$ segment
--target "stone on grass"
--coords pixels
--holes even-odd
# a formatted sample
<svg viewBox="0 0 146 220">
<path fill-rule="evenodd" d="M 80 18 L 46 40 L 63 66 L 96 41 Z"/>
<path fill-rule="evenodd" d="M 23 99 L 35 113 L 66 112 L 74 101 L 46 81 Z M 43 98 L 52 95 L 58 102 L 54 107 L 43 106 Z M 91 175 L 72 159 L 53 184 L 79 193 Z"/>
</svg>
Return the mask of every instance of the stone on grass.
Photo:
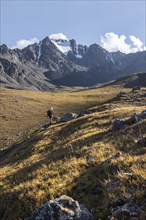
<svg viewBox="0 0 146 220">
<path fill-rule="evenodd" d="M 76 117 L 81 117 L 87 115 L 91 113 L 89 110 L 81 110 L 78 116 Z"/>
<path fill-rule="evenodd" d="M 112 218 L 110 219 L 115 220 L 140 220 L 145 219 L 145 217 L 144 206 L 135 202 L 135 203 L 131 201 L 130 201 L 126 203 L 121 206 L 117 206 L 112 212 Z"/>
<path fill-rule="evenodd" d="M 118 131 L 124 128 L 125 128 L 126 122 L 125 124 L 125 120 L 121 119 L 116 119 L 113 123 L 112 129 L 116 131 Z"/>
<path fill-rule="evenodd" d="M 54 201 L 50 201 L 46 204 L 45 204 L 40 208 L 33 213 L 32 217 L 31 217 L 27 220 L 89 220 L 91 219 L 91 215 L 87 208 L 83 205 L 81 205 L 76 201 L 69 197 L 65 195 L 63 195 L 58 198 L 57 197 Z"/>
<path fill-rule="evenodd" d="M 61 122 L 65 122 L 73 120 L 77 118 L 77 114 L 73 113 L 68 113 L 64 115 L 63 115 L 60 120 Z"/>
</svg>

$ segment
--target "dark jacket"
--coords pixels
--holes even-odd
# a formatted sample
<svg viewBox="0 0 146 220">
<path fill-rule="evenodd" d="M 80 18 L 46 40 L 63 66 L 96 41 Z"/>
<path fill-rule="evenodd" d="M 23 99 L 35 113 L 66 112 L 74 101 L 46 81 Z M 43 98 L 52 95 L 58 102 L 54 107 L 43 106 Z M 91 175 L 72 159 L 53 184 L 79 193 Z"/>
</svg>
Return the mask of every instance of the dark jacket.
<svg viewBox="0 0 146 220">
<path fill-rule="evenodd" d="M 50 109 L 47 111 L 47 113 L 48 117 L 52 118 L 54 114 L 54 111 Z"/>
</svg>

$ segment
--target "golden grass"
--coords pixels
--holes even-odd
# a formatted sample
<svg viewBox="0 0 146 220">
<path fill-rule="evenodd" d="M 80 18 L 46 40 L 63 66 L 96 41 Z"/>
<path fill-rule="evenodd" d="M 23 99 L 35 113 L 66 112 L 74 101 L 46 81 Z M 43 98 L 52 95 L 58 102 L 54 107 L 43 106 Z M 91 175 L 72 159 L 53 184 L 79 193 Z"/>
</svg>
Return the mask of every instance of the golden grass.
<svg viewBox="0 0 146 220">
<path fill-rule="evenodd" d="M 0 201 L 0 211 L 2 220 L 24 219 L 30 215 L 32 211 L 44 203 L 49 199 L 53 199 L 62 194 L 66 194 L 83 203 L 90 209 L 94 210 L 95 214 L 94 219 L 107 219 L 110 213 L 108 208 L 110 203 L 120 199 L 131 199 L 141 201 L 144 199 L 144 182 L 145 174 L 144 169 L 145 155 L 143 151 L 143 147 L 138 146 L 137 142 L 141 136 L 146 135 L 146 120 L 141 121 L 138 125 L 130 126 L 124 133 L 116 132 L 111 130 L 112 122 L 117 118 L 126 118 L 135 112 L 140 112 L 145 110 L 146 105 L 135 105 L 135 103 L 123 103 L 114 101 L 100 104 L 114 97 L 117 88 L 106 88 L 105 97 L 98 98 L 103 92 L 103 88 L 94 90 L 71 93 L 53 94 L 55 102 L 62 95 L 70 104 L 70 111 L 72 106 L 78 110 L 82 107 L 82 103 L 87 102 L 87 105 L 91 106 L 92 114 L 88 115 L 66 123 L 54 124 L 45 130 L 41 130 L 21 144 L 20 148 L 11 153 L 0 165 L 0 186 L 1 190 Z M 104 165 L 105 161 L 118 152 L 122 153 L 120 157 L 116 159 L 111 159 L 110 163 Z M 45 96 L 45 102 L 52 94 L 40 93 L 36 99 Z M 64 110 L 63 102 L 59 104 L 60 112 Z M 92 107 L 94 103 L 99 102 L 100 106 Z M 112 188 L 111 185 L 118 181 L 118 185 Z M 93 97 L 88 99 L 92 93 Z M 42 111 L 45 116 L 45 110 L 42 110 Z M 47 108 L 48 104 L 43 109 Z"/>
<path fill-rule="evenodd" d="M 73 92 L 71 91 L 46 92 L 38 92 L 17 90 L 1 89 L 0 93 L 1 97 L 0 102 L 0 120 L 1 124 L 0 131 L 0 139 L 1 141 L 0 146 L 0 150 L 4 149 L 8 147 L 17 140 L 21 139 L 30 132 L 32 132 L 42 124 L 47 123 L 48 121 L 46 113 L 49 107 L 53 106 L 57 115 L 69 112 L 73 112 L 78 113 L 80 109 L 87 108 L 94 105 L 105 101 L 109 99 L 114 97 L 117 92 L 119 88 L 115 87 L 114 89 L 110 88 L 110 94 L 108 89 L 102 89 L 83 90 L 78 92 L 76 91 Z"/>
</svg>

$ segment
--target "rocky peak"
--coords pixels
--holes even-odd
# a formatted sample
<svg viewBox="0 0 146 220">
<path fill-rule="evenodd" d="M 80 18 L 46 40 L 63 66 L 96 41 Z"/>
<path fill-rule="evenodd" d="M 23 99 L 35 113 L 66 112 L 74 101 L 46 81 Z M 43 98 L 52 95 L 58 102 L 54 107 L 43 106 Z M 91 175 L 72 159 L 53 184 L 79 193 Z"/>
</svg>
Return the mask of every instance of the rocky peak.
<svg viewBox="0 0 146 220">
<path fill-rule="evenodd" d="M 8 47 L 4 44 L 3 43 L 0 47 L 0 53 L 3 54 L 7 53 L 9 51 Z"/>
<path fill-rule="evenodd" d="M 77 55 L 77 44 L 75 40 L 73 39 L 71 40 L 70 41 L 70 47 L 71 45 L 72 53 L 75 55 Z"/>
<path fill-rule="evenodd" d="M 101 66 L 102 65 L 106 65 L 107 63 L 111 63 L 111 65 L 113 64 L 110 58 L 110 53 L 97 44 L 93 44 L 90 46 L 89 47 L 84 57 L 83 58 L 83 59 L 86 64 L 87 65 L 91 66 L 92 65 L 97 65 L 95 66 L 99 65 Z"/>
<path fill-rule="evenodd" d="M 85 45 L 77 44 L 75 40 L 73 39 L 71 40 L 70 41 L 70 46 L 72 50 L 73 55 L 74 55 L 78 58 L 79 58 L 83 57 L 86 53 L 88 49 L 89 48 Z"/>
<path fill-rule="evenodd" d="M 88 52 L 89 53 L 91 54 L 89 55 L 93 55 L 93 56 L 98 54 L 99 56 L 99 53 L 103 53 L 103 51 L 106 55 L 108 52 L 99 45 L 95 43 L 96 44 L 93 44 L 89 47 Z"/>
<path fill-rule="evenodd" d="M 82 56 L 83 57 L 86 53 L 88 49 L 88 48 L 85 44 L 84 46 L 80 44 L 78 46 L 78 55 Z"/>
</svg>

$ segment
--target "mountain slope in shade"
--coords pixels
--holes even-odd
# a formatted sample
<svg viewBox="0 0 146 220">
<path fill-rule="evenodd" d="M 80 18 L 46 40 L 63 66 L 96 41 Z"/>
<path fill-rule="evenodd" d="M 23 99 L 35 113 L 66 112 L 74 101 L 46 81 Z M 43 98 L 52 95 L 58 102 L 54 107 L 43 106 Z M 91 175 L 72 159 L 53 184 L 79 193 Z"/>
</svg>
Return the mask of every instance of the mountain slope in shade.
<svg viewBox="0 0 146 220">
<path fill-rule="evenodd" d="M 129 76 L 122 77 L 118 79 L 111 83 L 107 84 L 108 85 L 122 85 L 126 88 L 130 88 L 138 86 L 139 87 L 146 87 L 146 72 L 139 72 L 141 73 L 136 73 L 128 75 Z"/>
<path fill-rule="evenodd" d="M 60 85 L 67 86 L 92 86 L 98 83 L 102 83 L 116 79 L 119 77 L 135 72 L 142 72 L 146 71 L 146 52 L 141 52 L 130 54 L 125 54 L 118 52 L 110 53 L 98 45 L 97 44 L 93 44 L 89 47 L 77 44 L 75 40 L 68 40 L 64 35 L 59 38 L 56 37 L 56 35 L 51 35 L 49 39 L 49 37 L 44 38 L 41 42 L 30 45 L 23 49 L 15 49 L 11 50 L 5 45 L 0 45 L 0 73 L 1 77 L 0 81 L 2 87 L 6 87 L 24 89 L 47 90 L 54 89 Z"/>
</svg>

